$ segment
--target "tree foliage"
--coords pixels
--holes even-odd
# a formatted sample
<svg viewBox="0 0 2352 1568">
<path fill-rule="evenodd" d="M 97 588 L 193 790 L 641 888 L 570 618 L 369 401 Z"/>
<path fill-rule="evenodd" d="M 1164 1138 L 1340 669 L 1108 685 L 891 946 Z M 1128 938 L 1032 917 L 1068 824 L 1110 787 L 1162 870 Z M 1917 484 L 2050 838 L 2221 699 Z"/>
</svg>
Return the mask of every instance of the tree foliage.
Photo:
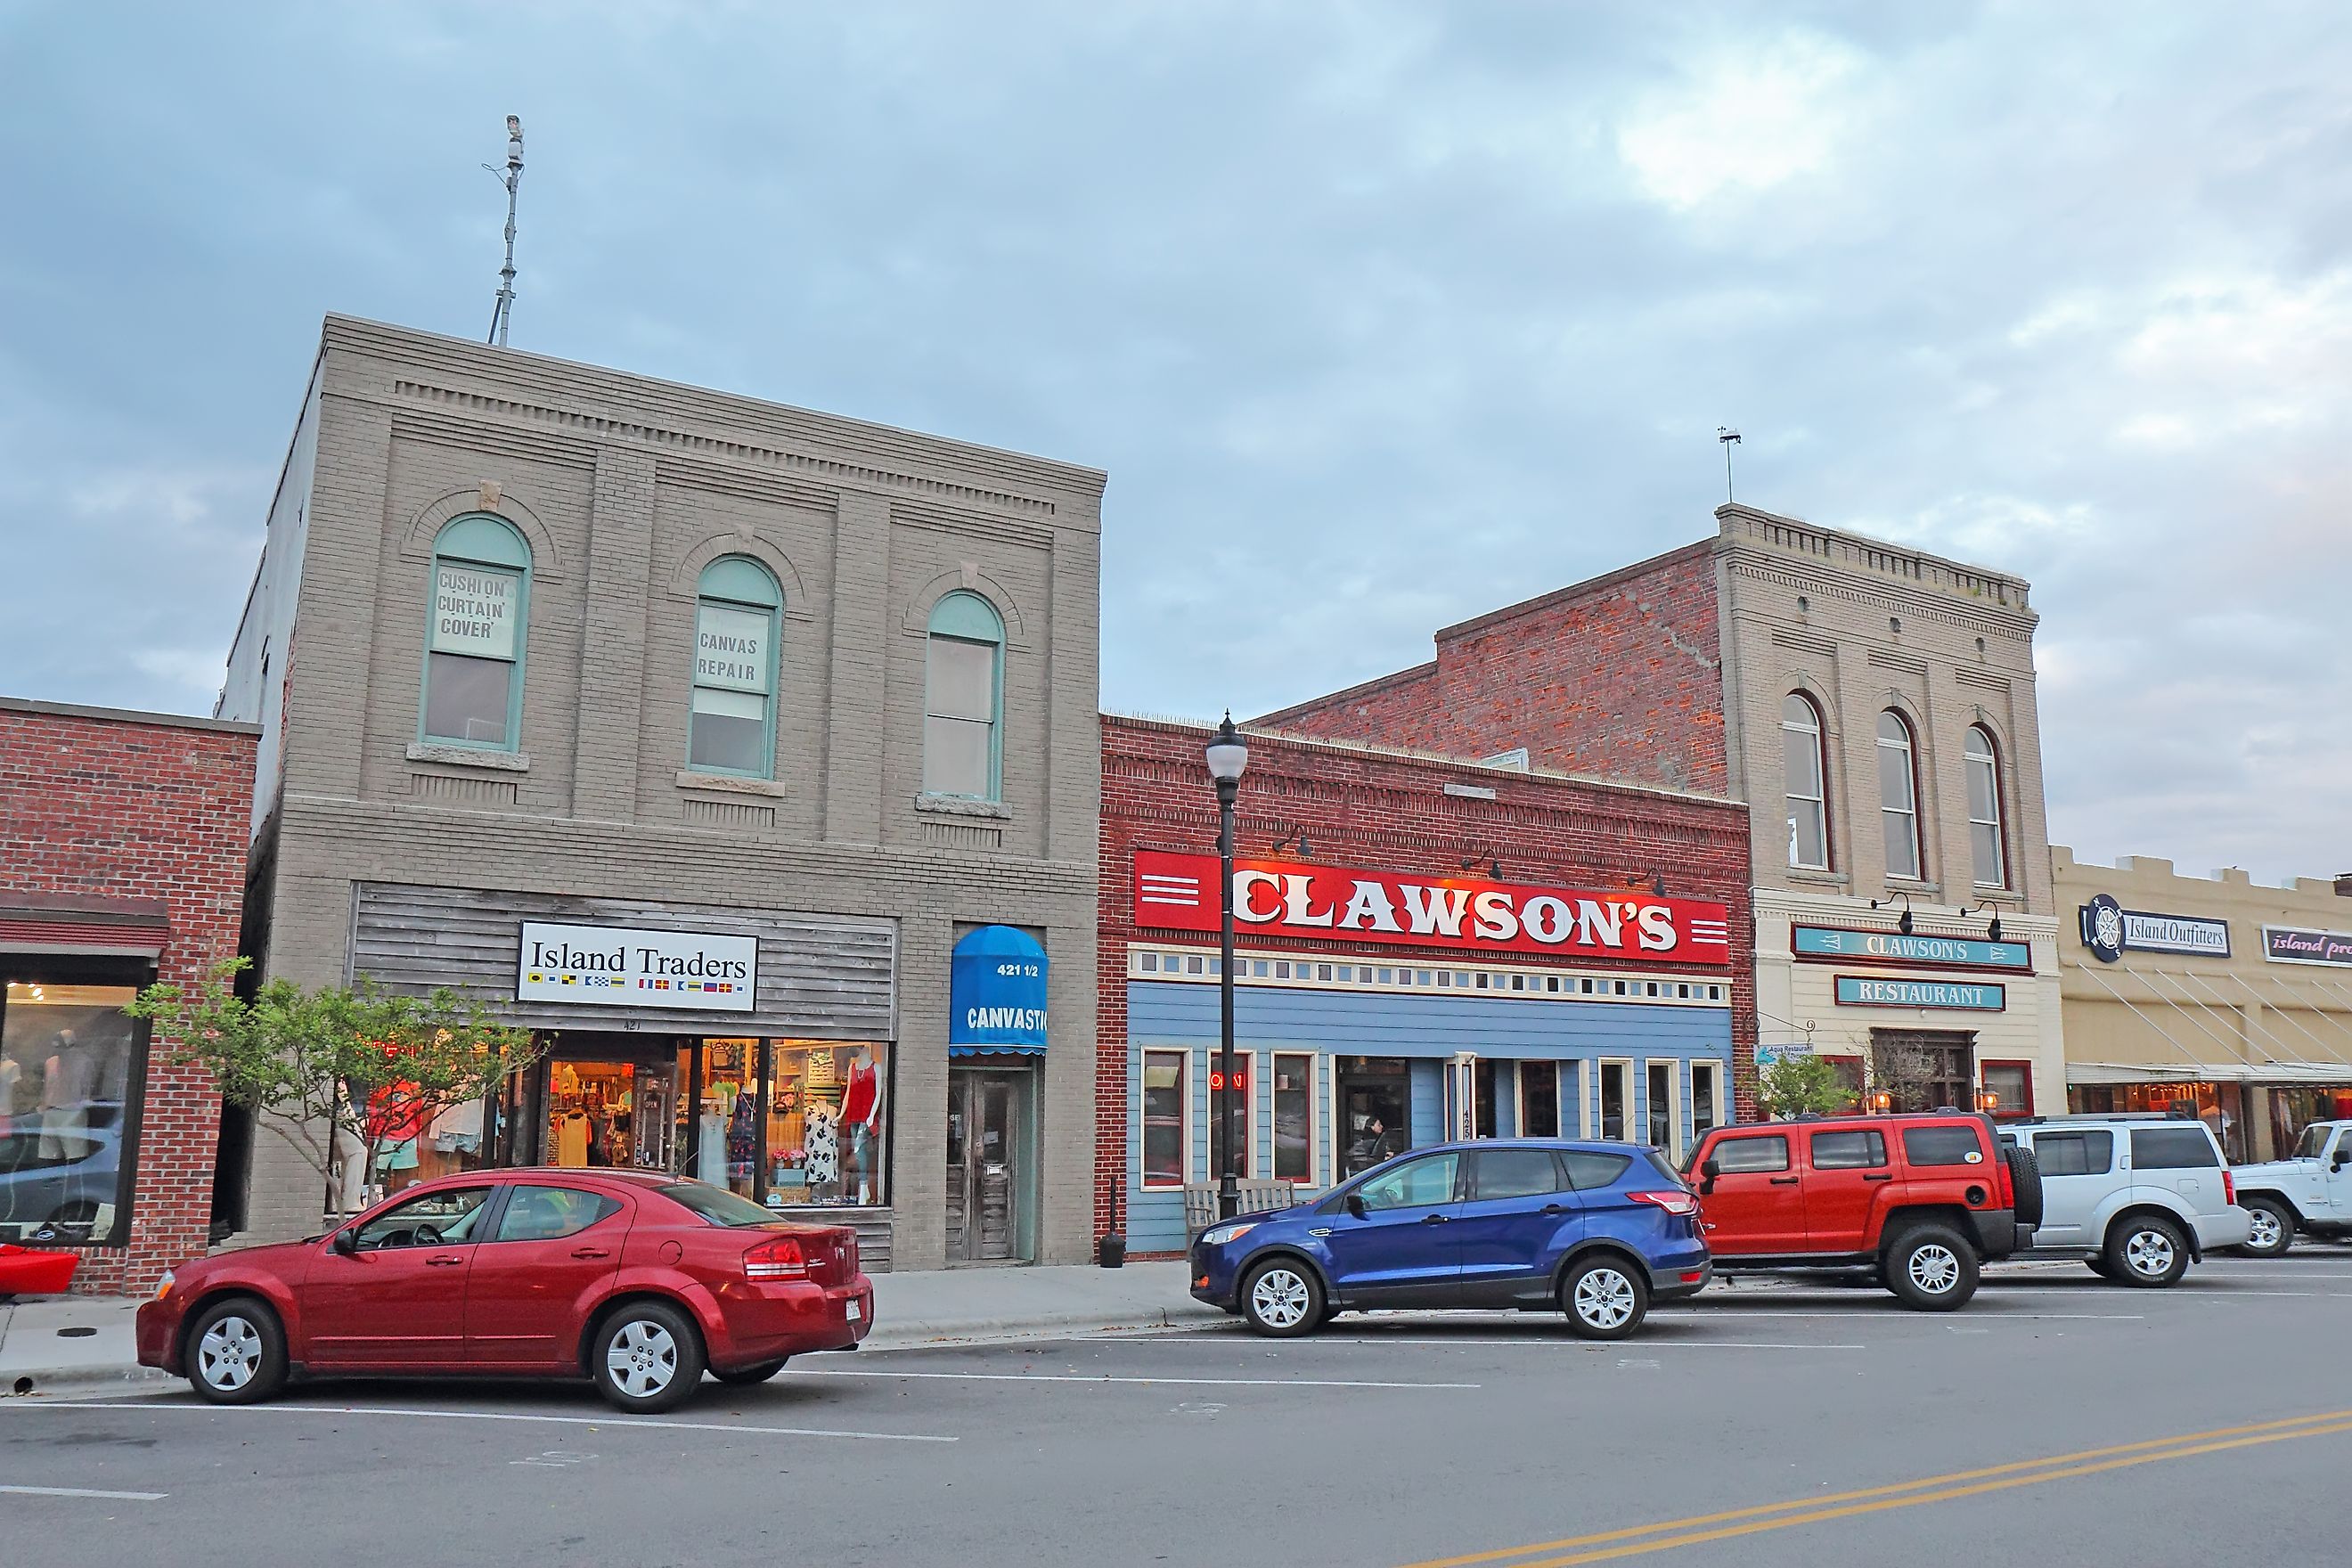
<svg viewBox="0 0 2352 1568">
<path fill-rule="evenodd" d="M 248 1000 L 236 994 L 236 980 L 251 961 L 240 957 L 217 964 L 194 985 L 161 982 L 144 989 L 125 1011 L 149 1020 L 176 1065 L 196 1065 L 211 1072 L 225 1100 L 247 1109 L 288 1140 L 338 1194 L 352 1149 L 363 1151 L 362 1172 L 372 1172 L 382 1150 L 446 1109 L 493 1092 L 508 1075 L 533 1064 L 545 1050 L 528 1029 L 506 1024 L 492 1005 L 443 987 L 422 997 L 383 991 L 363 980 L 359 987 L 307 989 L 283 978 L 268 981 Z"/>
<path fill-rule="evenodd" d="M 1769 1115 L 1779 1118 L 1824 1114 L 1848 1109 L 1853 1093 L 1830 1061 L 1814 1054 L 1783 1053 L 1760 1068 L 1757 1098 L 1759 1106 Z"/>
</svg>

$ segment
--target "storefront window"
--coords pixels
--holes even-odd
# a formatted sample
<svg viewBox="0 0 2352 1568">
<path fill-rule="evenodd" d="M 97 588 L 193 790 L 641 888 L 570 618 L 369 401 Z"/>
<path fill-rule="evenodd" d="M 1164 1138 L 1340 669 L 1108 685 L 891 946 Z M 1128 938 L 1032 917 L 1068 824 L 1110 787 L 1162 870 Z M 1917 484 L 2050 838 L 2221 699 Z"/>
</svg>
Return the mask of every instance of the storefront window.
<svg viewBox="0 0 2352 1568">
<path fill-rule="evenodd" d="M 1523 1135 L 1532 1137 L 1554 1137 L 1559 1133 L 1559 1066 L 1553 1061 L 1524 1061 L 1519 1064 L 1520 1130 Z"/>
<path fill-rule="evenodd" d="M 1603 1140 L 1626 1141 L 1632 1132 L 1628 1119 L 1630 1090 L 1631 1063 L 1605 1060 L 1600 1064 L 1599 1072 L 1601 1125 L 1600 1135 Z"/>
<path fill-rule="evenodd" d="M 887 1082 L 887 1046 L 879 1044 L 772 1040 L 764 1152 L 767 1204 L 772 1207 L 814 1205 L 870 1206 L 887 1202 L 887 1130 L 883 1089 Z"/>
<path fill-rule="evenodd" d="M 1251 1134 L 1254 1104 L 1251 1058 L 1247 1053 L 1236 1051 L 1230 1093 L 1233 1121 L 1237 1131 L 1239 1146 L 1234 1170 L 1235 1175 L 1245 1180 L 1253 1175 L 1252 1150 L 1255 1141 Z M 1227 1089 L 1225 1074 L 1217 1067 L 1218 1054 L 1210 1056 L 1209 1085 L 1210 1151 L 1210 1180 L 1219 1180 L 1224 1173 L 1224 1137 Z"/>
<path fill-rule="evenodd" d="M 1675 1064 L 1668 1062 L 1653 1062 L 1647 1065 L 1647 1142 L 1658 1149 L 1672 1151 L 1675 1146 L 1674 1134 L 1676 1110 L 1675 1075 Z"/>
<path fill-rule="evenodd" d="M 1693 1104 L 1692 1132 L 1694 1142 L 1720 1123 L 1719 1068 L 1717 1063 L 1694 1061 L 1691 1066 Z"/>
<path fill-rule="evenodd" d="M 1181 1186 L 1187 1179 L 1183 1051 L 1145 1051 L 1142 1070 L 1142 1163 L 1145 1186 Z"/>
<path fill-rule="evenodd" d="M 0 1009 L 0 1241 L 46 1245 L 121 1245 L 128 1219 L 119 1207 L 134 1151 L 124 1146 L 126 1105 L 140 1041 L 135 1022 L 121 1011 L 135 995 L 134 988 L 9 982 Z"/>
<path fill-rule="evenodd" d="M 1274 1178 L 1301 1184 L 1313 1184 L 1313 1117 L 1314 1057 L 1302 1054 L 1277 1054 L 1274 1058 Z"/>
<path fill-rule="evenodd" d="M 2028 1117 L 2033 1113 L 2031 1069 L 2028 1063 L 1985 1061 L 1980 1068 L 1983 1089 L 1991 1101 L 1988 1108 L 1996 1118 L 2005 1119 Z"/>
<path fill-rule="evenodd" d="M 576 1058 L 559 1055 L 549 1063 L 541 1158 L 547 1164 L 570 1168 L 614 1166 L 665 1171 L 672 1167 L 672 1068 L 668 1063 Z"/>
</svg>

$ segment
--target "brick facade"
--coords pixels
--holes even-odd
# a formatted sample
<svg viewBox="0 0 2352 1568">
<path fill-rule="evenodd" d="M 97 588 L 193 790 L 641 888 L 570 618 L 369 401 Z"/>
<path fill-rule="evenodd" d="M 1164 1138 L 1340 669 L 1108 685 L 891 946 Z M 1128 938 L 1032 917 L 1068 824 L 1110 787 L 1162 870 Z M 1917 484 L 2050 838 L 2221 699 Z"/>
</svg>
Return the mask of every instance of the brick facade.
<svg viewBox="0 0 2352 1568">
<path fill-rule="evenodd" d="M 37 933 L 44 916 L 63 921 L 79 906 L 121 914 L 152 910 L 169 924 L 156 964 L 160 979 L 186 983 L 237 951 L 257 733 L 251 725 L 0 700 L 0 905 L 21 904 L 34 931 L 23 945 L 70 952 Z M 76 1289 L 111 1294 L 149 1290 L 162 1271 L 205 1251 L 208 1240 L 220 1098 L 202 1070 L 171 1065 L 168 1041 L 152 1041 L 141 1103 L 128 1247 L 90 1248 L 77 1277 Z M 39 957 L 9 956 L 9 943 L 0 940 L 0 963 L 16 974 L 38 973 Z"/>
<path fill-rule="evenodd" d="M 1747 812 L 1738 805 L 1668 791 L 1473 765 L 1403 752 L 1252 731 L 1236 814 L 1236 854 L 1268 856 L 1276 838 L 1305 831 L 1316 862 L 1423 874 L 1455 875 L 1464 858 L 1498 859 L 1509 882 L 1571 888 L 1625 888 L 1661 873 L 1670 896 L 1726 903 L 1731 912 L 1731 983 L 1735 1098 L 1741 1107 L 1753 1107 L 1753 938 L 1747 897 Z M 1095 1230 L 1125 1229 L 1129 1117 L 1129 946 L 1147 934 L 1136 922 L 1130 869 L 1136 850 L 1214 853 L 1218 812 L 1202 759 L 1207 727 L 1108 715 L 1103 719 L 1096 1121 Z M 1361 942 L 1266 938 L 1249 932 L 1246 946 L 1305 953 L 1362 952 Z M 1494 795 L 1447 795 L 1447 784 Z"/>
</svg>

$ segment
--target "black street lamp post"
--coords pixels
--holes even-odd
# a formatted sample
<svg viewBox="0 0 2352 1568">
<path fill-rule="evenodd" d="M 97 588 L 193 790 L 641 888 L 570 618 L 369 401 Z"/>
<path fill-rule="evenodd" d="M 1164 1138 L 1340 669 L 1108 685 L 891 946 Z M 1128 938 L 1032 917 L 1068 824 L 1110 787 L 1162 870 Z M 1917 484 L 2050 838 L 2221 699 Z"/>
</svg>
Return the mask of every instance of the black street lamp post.
<svg viewBox="0 0 2352 1568">
<path fill-rule="evenodd" d="M 1218 1217 L 1230 1220 L 1238 1213 L 1237 1141 L 1234 1088 L 1234 813 L 1239 782 L 1247 765 L 1248 751 L 1228 711 L 1204 754 L 1218 795 L 1220 817 L 1218 842 L 1221 880 L 1221 1044 L 1217 1065 L 1222 1086 L 1215 1110 L 1222 1145 L 1218 1174 Z"/>
</svg>

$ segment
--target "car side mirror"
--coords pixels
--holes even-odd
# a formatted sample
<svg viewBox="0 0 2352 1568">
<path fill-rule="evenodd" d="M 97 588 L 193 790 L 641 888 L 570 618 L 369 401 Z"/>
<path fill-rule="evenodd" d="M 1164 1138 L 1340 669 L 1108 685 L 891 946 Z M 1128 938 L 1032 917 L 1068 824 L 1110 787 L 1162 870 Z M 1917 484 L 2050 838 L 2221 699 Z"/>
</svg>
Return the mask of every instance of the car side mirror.
<svg viewBox="0 0 2352 1568">
<path fill-rule="evenodd" d="M 1698 1187 L 1699 1194 L 1704 1196 L 1711 1194 L 1721 1173 L 1719 1162 L 1711 1156 L 1702 1162 L 1700 1166 L 1701 1181 Z"/>
<path fill-rule="evenodd" d="M 2339 1173 L 2344 1169 L 2348 1161 L 2352 1161 L 2352 1152 L 2338 1150 L 2334 1156 L 2332 1169 Z"/>
<path fill-rule="evenodd" d="M 1360 1194 L 1351 1192 L 1345 1197 L 1344 1205 L 1349 1215 L 1358 1219 L 1364 1219 L 1367 1215 L 1366 1207 Z"/>
<path fill-rule="evenodd" d="M 331 1243 L 333 1250 L 344 1256 L 354 1256 L 359 1250 L 357 1227 L 344 1227 L 334 1234 Z"/>
</svg>

